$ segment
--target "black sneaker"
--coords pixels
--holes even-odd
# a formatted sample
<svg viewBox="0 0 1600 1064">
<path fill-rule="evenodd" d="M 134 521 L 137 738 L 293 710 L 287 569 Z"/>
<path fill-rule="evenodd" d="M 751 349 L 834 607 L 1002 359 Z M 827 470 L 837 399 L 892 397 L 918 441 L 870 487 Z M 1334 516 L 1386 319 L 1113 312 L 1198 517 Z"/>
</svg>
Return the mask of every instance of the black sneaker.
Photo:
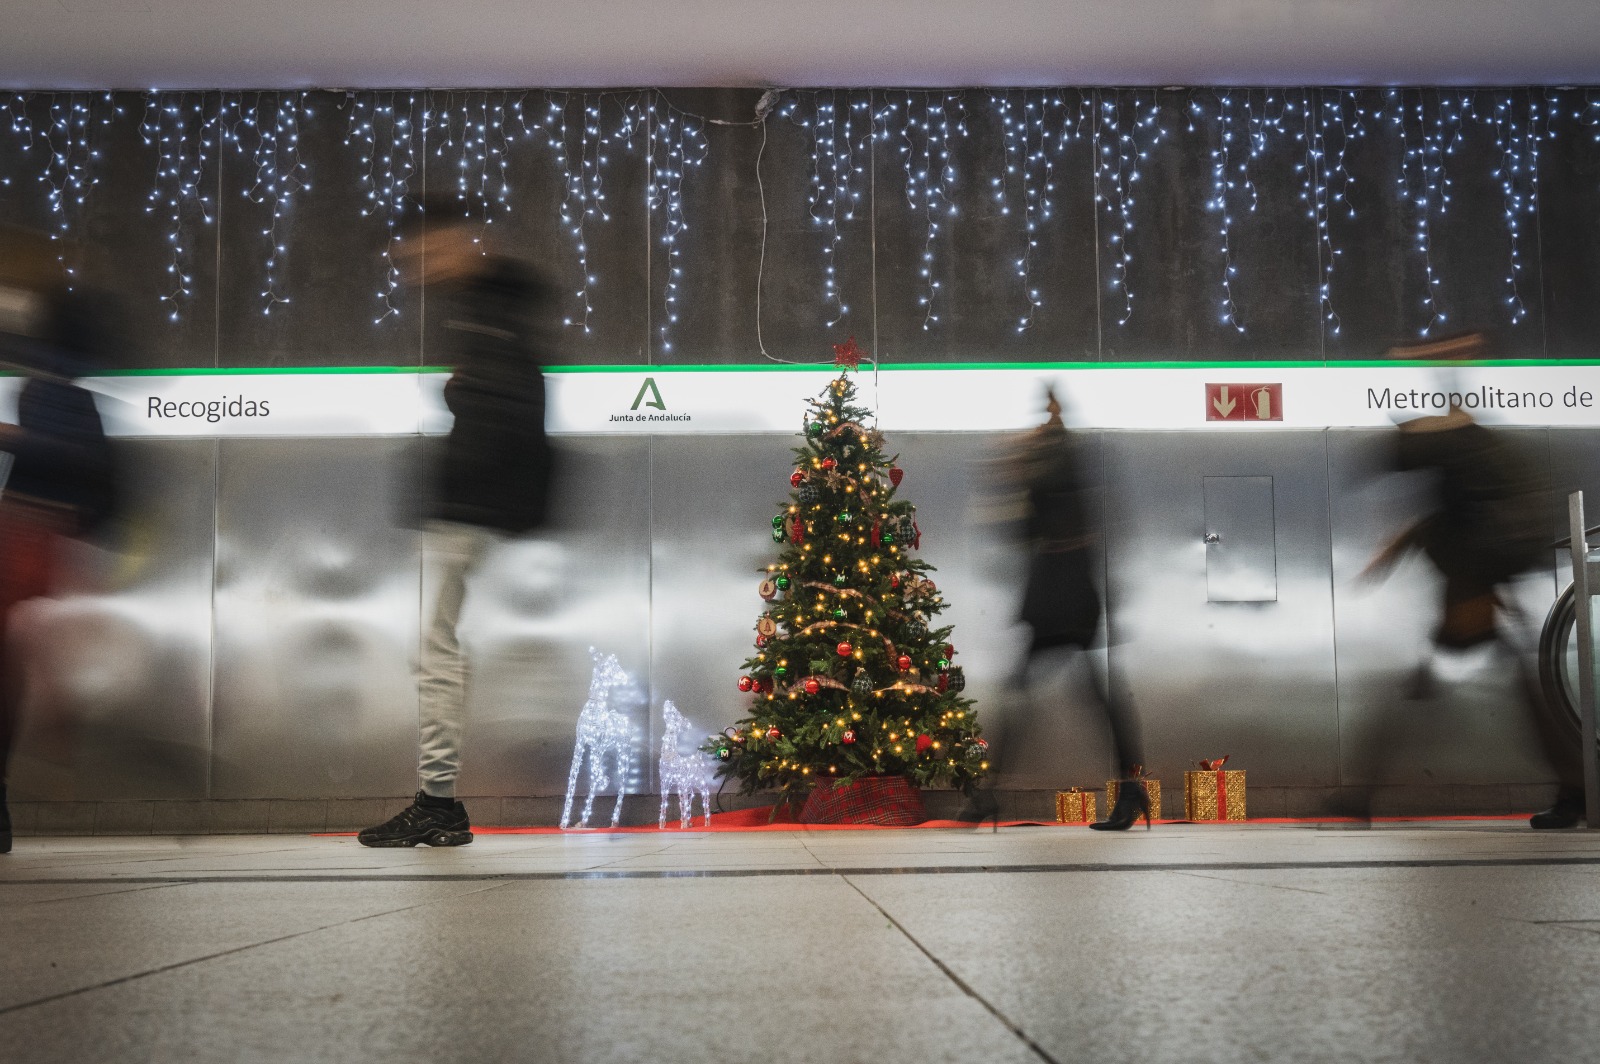
<svg viewBox="0 0 1600 1064">
<path fill-rule="evenodd" d="M 456 800 L 448 806 L 424 804 L 424 794 L 419 791 L 413 804 L 382 825 L 368 828 L 358 832 L 358 842 L 368 847 L 413 847 L 420 844 L 443 847 L 464 845 L 473 842 L 469 819 L 462 803 Z"/>
</svg>

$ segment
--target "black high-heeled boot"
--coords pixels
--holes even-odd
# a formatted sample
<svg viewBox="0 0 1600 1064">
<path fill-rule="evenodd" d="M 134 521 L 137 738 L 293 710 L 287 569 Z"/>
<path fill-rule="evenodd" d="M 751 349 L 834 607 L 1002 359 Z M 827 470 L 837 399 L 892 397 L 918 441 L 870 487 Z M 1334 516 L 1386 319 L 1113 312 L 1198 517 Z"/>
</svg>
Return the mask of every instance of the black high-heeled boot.
<svg viewBox="0 0 1600 1064">
<path fill-rule="evenodd" d="M 1127 830 L 1142 814 L 1148 831 L 1151 819 L 1149 794 L 1142 781 L 1137 779 L 1119 781 L 1117 799 L 1106 820 L 1090 824 L 1092 830 Z"/>
<path fill-rule="evenodd" d="M 986 820 L 993 820 L 994 824 L 993 830 L 997 832 L 999 807 L 992 789 L 978 789 L 974 788 L 967 793 L 965 802 L 955 815 L 956 820 L 965 823 L 974 823 L 980 825 Z"/>
<path fill-rule="evenodd" d="M 1574 828 L 1583 820 L 1585 812 L 1584 798 L 1581 792 L 1574 793 L 1563 791 L 1558 797 L 1554 805 L 1550 808 L 1534 814 L 1530 819 L 1530 827 L 1541 830 Z"/>
</svg>

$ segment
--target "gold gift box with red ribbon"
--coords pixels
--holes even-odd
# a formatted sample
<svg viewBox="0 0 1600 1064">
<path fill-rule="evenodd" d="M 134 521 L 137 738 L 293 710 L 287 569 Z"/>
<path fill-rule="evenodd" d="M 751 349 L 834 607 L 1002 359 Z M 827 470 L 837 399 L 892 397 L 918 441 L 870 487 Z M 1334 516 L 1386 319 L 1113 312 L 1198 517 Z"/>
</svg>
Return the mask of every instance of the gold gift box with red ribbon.
<svg viewBox="0 0 1600 1064">
<path fill-rule="evenodd" d="M 1159 780 L 1141 776 L 1140 780 L 1145 786 L 1150 802 L 1150 814 L 1152 819 L 1161 819 L 1161 785 Z M 1108 811 L 1114 807 L 1118 796 L 1120 780 L 1109 780 L 1106 786 L 1106 796 Z"/>
<path fill-rule="evenodd" d="M 1098 820 L 1097 797 L 1096 792 L 1073 788 L 1067 791 L 1058 791 L 1056 795 L 1056 818 L 1058 823 L 1069 824 L 1093 823 Z"/>
<path fill-rule="evenodd" d="M 1242 770 L 1227 770 L 1223 768 L 1229 757 L 1225 756 L 1217 759 L 1199 761 L 1199 771 L 1187 771 L 1184 775 L 1185 819 L 1192 821 L 1242 821 L 1246 819 L 1246 773 Z"/>
</svg>

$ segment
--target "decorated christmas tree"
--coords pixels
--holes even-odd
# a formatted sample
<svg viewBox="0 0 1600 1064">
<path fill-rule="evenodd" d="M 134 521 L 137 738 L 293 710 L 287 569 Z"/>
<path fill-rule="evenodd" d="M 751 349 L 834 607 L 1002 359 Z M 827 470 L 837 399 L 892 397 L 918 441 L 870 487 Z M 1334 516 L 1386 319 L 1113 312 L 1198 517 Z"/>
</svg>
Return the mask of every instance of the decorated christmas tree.
<svg viewBox="0 0 1600 1064">
<path fill-rule="evenodd" d="M 756 623 L 755 652 L 744 664 L 738 687 L 751 695 L 750 714 L 706 747 L 721 760 L 720 774 L 740 781 L 743 792 L 777 790 L 787 798 L 802 797 L 820 781 L 852 781 L 867 777 L 903 777 L 916 786 L 966 785 L 987 771 L 987 752 L 952 644 L 952 628 L 932 624 L 944 607 L 929 564 L 913 556 L 922 539 L 912 504 L 898 496 L 904 472 L 883 452 L 884 440 L 847 373 L 862 357 L 853 339 L 834 348 L 841 373 L 807 408 L 789 498 L 772 518 L 772 536 L 783 547 L 777 561 L 765 569 L 758 591 L 767 604 Z"/>
</svg>

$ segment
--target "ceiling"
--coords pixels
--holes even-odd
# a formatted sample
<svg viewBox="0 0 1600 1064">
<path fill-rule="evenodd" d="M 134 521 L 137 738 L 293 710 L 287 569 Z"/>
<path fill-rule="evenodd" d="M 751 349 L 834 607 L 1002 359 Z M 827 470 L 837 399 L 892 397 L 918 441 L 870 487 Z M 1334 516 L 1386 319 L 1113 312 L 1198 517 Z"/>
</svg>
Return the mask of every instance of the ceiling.
<svg viewBox="0 0 1600 1064">
<path fill-rule="evenodd" d="M 7 0 L 0 43 L 0 88 L 125 88 L 764 86 L 1586 84 L 1600 83 L 1600 0 L 603 0 Z"/>
</svg>

